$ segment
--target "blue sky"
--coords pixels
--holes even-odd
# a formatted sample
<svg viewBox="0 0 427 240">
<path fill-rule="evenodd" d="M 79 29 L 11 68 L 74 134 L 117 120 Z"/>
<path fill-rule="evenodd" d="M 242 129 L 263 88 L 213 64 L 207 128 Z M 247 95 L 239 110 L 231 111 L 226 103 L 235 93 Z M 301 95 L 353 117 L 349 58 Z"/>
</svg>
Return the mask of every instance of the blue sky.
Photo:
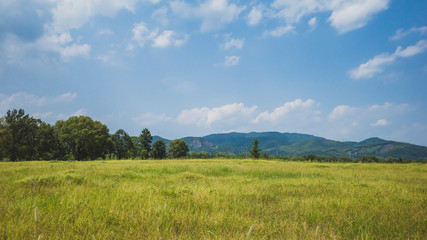
<svg viewBox="0 0 427 240">
<path fill-rule="evenodd" d="M 221 132 L 277 131 L 306 133 L 337 140 L 359 141 L 373 136 L 427 146 L 427 0 L 283 0 L 261 1 L 203 0 L 196 1 L 180 0 L 173 1 L 155 0 L 0 0 L 0 116 L 9 109 L 22 108 L 28 113 L 50 123 L 76 115 L 87 115 L 106 124 L 112 133 L 121 128 L 136 136 L 146 126 L 153 134 L 169 138 L 204 135 Z"/>
</svg>

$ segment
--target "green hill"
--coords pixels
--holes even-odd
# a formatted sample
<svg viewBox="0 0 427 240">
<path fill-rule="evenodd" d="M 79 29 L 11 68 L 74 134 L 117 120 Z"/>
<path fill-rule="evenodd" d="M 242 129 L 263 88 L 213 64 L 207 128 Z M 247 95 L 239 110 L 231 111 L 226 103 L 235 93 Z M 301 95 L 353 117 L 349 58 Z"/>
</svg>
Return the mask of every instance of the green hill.
<svg viewBox="0 0 427 240">
<path fill-rule="evenodd" d="M 311 135 L 295 133 L 263 132 L 239 133 L 233 132 L 231 133 L 212 134 L 204 137 L 186 137 L 181 139 L 186 141 L 189 146 L 191 152 L 198 152 L 240 154 L 248 154 L 248 149 L 252 148 L 252 143 L 255 138 L 259 140 L 259 145 L 262 149 L 262 152 L 272 155 L 293 156 L 302 156 L 310 154 L 321 156 L 344 156 L 352 158 L 358 158 L 369 155 L 385 158 L 389 157 L 416 160 L 427 160 L 427 147 L 393 141 L 389 141 L 374 137 L 358 142 L 343 142 L 331 140 Z M 162 138 L 158 136 L 154 136 L 153 141 L 154 142 L 160 139 L 164 141 L 168 144 L 170 140 Z"/>
</svg>

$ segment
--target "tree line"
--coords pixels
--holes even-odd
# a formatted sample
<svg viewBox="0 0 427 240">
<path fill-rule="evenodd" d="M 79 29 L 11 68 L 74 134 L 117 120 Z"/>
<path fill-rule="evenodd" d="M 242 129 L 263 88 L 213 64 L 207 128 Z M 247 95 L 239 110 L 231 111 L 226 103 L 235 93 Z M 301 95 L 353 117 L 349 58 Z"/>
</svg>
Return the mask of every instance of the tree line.
<svg viewBox="0 0 427 240">
<path fill-rule="evenodd" d="M 95 121 L 87 116 L 73 116 L 66 120 L 61 120 L 52 125 L 30 116 L 23 109 L 15 110 L 8 110 L 6 115 L 0 118 L 0 160 L 18 161 L 33 160 L 80 160 L 111 159 L 126 159 L 130 158 L 149 159 L 179 158 L 186 157 L 190 151 L 185 141 L 178 139 L 171 141 L 167 149 L 165 142 L 161 140 L 152 143 L 153 138 L 150 132 L 147 128 L 143 129 L 138 137 L 130 137 L 128 133 L 122 129 L 117 130 L 114 134 L 110 134 L 107 126 L 99 121 Z"/>
<path fill-rule="evenodd" d="M 163 140 L 158 140 L 153 143 L 153 137 L 148 129 L 144 128 L 138 137 L 132 137 L 122 129 L 117 130 L 114 134 L 110 134 L 106 125 L 87 116 L 73 116 L 66 120 L 59 120 L 53 126 L 30 116 L 23 109 L 7 111 L 6 115 L 0 118 L 0 161 L 53 160 L 84 160 L 107 159 L 153 159 L 176 158 L 211 159 L 215 158 L 238 159 L 246 158 L 249 156 L 223 153 L 212 154 L 205 152 L 200 153 L 194 152 L 189 153 L 189 148 L 185 140 L 177 139 L 170 142 L 168 148 Z M 359 159 L 354 159 L 343 156 L 339 157 L 318 156 L 311 154 L 304 156 L 272 156 L 261 151 L 258 139 L 254 139 L 252 149 L 249 149 L 250 157 L 256 159 L 271 159 L 293 161 L 338 162 L 358 162 L 371 163 L 375 162 L 390 163 L 397 163 L 420 162 L 394 158 L 380 159 L 374 156 L 364 156 Z"/>
</svg>

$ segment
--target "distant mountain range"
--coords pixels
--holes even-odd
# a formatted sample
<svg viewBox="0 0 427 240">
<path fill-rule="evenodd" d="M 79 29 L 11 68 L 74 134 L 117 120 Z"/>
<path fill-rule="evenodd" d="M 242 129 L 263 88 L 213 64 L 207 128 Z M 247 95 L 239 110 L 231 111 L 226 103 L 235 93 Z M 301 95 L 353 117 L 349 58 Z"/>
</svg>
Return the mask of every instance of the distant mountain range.
<svg viewBox="0 0 427 240">
<path fill-rule="evenodd" d="M 370 155 L 376 156 L 380 158 L 385 158 L 389 157 L 413 160 L 427 160 L 427 147 L 400 142 L 384 140 L 376 137 L 367 139 L 360 142 L 343 142 L 331 140 L 311 135 L 295 133 L 263 132 L 239 133 L 231 132 L 233 133 L 214 134 L 201 137 L 188 137 L 182 138 L 189 146 L 191 152 L 225 153 L 234 154 L 248 154 L 248 149 L 252 149 L 252 143 L 254 139 L 258 139 L 260 148 L 262 148 L 262 152 L 272 155 L 293 156 L 302 156 L 310 154 L 314 154 L 320 156 L 344 156 L 352 158 L 359 158 L 363 156 Z M 153 143 L 161 138 L 168 145 L 171 140 L 166 139 L 158 136 L 153 136 Z"/>
</svg>

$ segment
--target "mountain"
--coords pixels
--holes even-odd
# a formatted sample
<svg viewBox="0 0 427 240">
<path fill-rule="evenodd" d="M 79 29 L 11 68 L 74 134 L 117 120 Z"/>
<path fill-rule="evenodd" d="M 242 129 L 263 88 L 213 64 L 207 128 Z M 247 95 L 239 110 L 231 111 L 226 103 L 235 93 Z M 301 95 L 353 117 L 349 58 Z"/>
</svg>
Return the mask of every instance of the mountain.
<svg viewBox="0 0 427 240">
<path fill-rule="evenodd" d="M 372 155 L 381 158 L 393 157 L 394 158 L 401 158 L 413 160 L 427 160 L 427 147 L 405 143 L 380 139 L 375 137 L 364 140 L 360 142 L 343 142 L 331 140 L 311 135 L 295 133 L 263 132 L 239 133 L 234 132 L 230 133 L 213 134 L 202 137 L 189 137 L 181 138 L 189 144 L 190 151 L 195 152 L 221 153 L 240 154 L 248 154 L 248 149 L 252 148 L 252 143 L 255 138 L 259 140 L 259 147 L 262 148 L 262 152 L 272 155 L 293 156 L 302 156 L 310 154 L 314 154 L 320 156 L 345 156 L 353 158 L 358 158 L 368 155 Z M 153 136 L 153 142 L 161 139 L 168 145 L 170 140 L 162 138 L 158 136 Z"/>
</svg>

